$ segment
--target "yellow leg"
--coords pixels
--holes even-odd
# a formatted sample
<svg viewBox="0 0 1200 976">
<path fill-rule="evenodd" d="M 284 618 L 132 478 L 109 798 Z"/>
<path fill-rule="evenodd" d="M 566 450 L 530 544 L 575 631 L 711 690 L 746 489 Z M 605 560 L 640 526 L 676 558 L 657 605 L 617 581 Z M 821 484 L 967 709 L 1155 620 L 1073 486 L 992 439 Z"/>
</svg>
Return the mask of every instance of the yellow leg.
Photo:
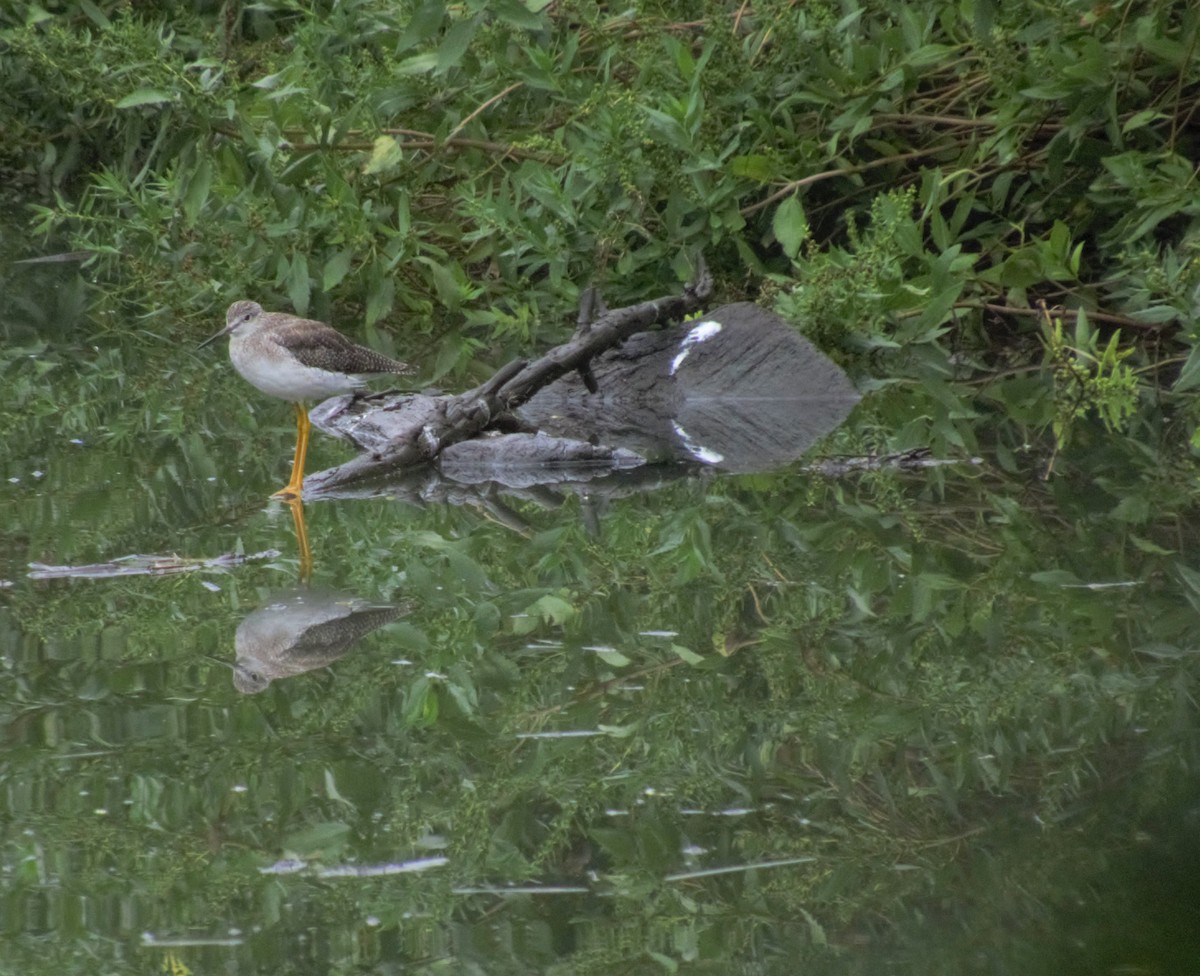
<svg viewBox="0 0 1200 976">
<path fill-rule="evenodd" d="M 286 486 L 275 493 L 270 497 L 282 499 L 300 498 L 302 494 L 304 471 L 309 435 L 311 426 L 305 406 L 297 401 L 295 405 L 297 424 L 297 441 L 290 480 Z"/>
</svg>

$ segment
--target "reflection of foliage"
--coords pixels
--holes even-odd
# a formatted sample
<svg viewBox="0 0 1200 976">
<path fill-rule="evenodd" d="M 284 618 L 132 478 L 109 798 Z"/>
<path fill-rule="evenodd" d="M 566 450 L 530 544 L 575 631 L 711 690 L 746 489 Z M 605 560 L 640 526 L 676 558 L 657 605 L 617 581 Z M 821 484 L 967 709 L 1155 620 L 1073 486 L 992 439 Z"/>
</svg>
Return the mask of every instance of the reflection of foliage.
<svg viewBox="0 0 1200 976">
<path fill-rule="evenodd" d="M 495 909 L 485 896 L 452 896 L 450 888 L 498 881 L 580 884 L 590 868 L 615 895 L 586 909 L 593 924 L 626 926 L 631 944 L 582 947 L 574 971 L 601 972 L 647 947 L 681 961 L 694 951 L 713 961 L 766 951 L 754 934 L 758 919 L 770 923 L 772 952 L 886 936 L 933 883 L 951 883 L 968 852 L 1009 863 L 995 891 L 962 894 L 997 928 L 1031 920 L 1020 888 L 1047 899 L 1062 879 L 1099 866 L 1108 824 L 1092 807 L 1114 782 L 1126 782 L 1133 810 L 1168 791 L 1171 747 L 1189 720 L 1179 710 L 1178 683 L 1188 678 L 1191 617 L 1163 576 L 1170 571 L 1167 525 L 1150 525 L 1139 545 L 1116 544 L 1103 503 L 1060 511 L 1044 486 L 1014 506 L 1014 485 L 965 470 L 950 473 L 936 504 L 924 484 L 881 472 L 856 483 L 813 481 L 793 492 L 794 474 L 687 483 L 613 510 L 598 541 L 566 517 L 527 512 L 540 526 L 528 542 L 446 512 L 383 530 L 368 512 L 316 510 L 310 522 L 318 557 L 420 601 L 421 609 L 333 666 L 238 700 L 225 670 L 197 658 L 197 651 L 226 656 L 237 614 L 205 626 L 185 649 L 159 638 L 214 599 L 174 589 L 169 613 L 141 614 L 137 639 L 68 669 L 34 665 L 4 716 L 21 747 L 5 761 L 25 783 L 48 782 L 70 767 L 72 787 L 51 813 L 9 806 L 35 839 L 2 848 L 8 864 L 42 849 L 73 852 L 63 882 L 100 900 L 134 891 L 148 900 L 136 925 L 160 931 L 265 915 L 281 896 L 295 907 L 269 929 L 278 936 L 306 920 L 338 933 L 333 956 L 376 960 L 421 917 L 474 919 Z M 257 869 L 294 854 L 319 864 L 376 863 L 444 853 L 451 864 L 404 883 L 258 877 Z M 95 617 L 96 599 L 136 606 L 169 590 L 135 580 L 57 602 L 58 627 Z M 798 866 L 671 882 L 664 877 L 706 867 L 800 857 L 816 859 Z M 551 910 L 514 902 L 501 914 L 505 925 L 567 924 Z M 382 942 L 358 943 L 359 919 L 374 915 Z M 517 735 L 592 730 L 591 738 L 518 739 Z M 350 558 L 365 537 L 380 548 L 377 562 Z M 434 924 L 424 938 L 468 957 Z M 1040 844 L 1022 826 L 1033 816 L 1047 834 Z M 1083 584 L 1123 580 L 1133 584 L 1095 592 Z M 256 602 L 243 581 L 238 599 L 246 613 Z M 1076 836 L 1078 817 L 1101 818 Z"/>
</svg>

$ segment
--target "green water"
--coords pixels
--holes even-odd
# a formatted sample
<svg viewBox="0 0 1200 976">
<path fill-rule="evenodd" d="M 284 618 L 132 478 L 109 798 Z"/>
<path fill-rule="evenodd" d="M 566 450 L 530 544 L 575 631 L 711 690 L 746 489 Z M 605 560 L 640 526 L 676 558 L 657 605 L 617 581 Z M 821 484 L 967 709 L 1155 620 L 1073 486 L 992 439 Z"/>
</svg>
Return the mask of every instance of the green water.
<svg viewBox="0 0 1200 976">
<path fill-rule="evenodd" d="M 74 270 L 30 270 L 4 324 L 5 440 L 0 477 L 0 972 L 157 972 L 169 959 L 199 973 L 563 973 L 1198 972 L 1196 685 L 1200 593 L 1190 476 L 1152 457 L 1168 421 L 1121 436 L 1085 426 L 1048 480 L 1044 453 L 1016 441 L 981 402 L 973 423 L 980 456 L 908 473 L 891 468 L 827 478 L 798 463 L 761 475 L 693 474 L 609 500 L 467 492 L 424 505 L 380 499 L 309 504 L 305 514 L 315 564 L 311 590 L 408 610 L 332 659 L 245 696 L 232 683 L 237 627 L 300 583 L 299 549 L 290 510 L 265 498 L 286 479 L 293 434 L 290 410 L 241 384 L 220 348 L 197 353 L 166 310 L 121 328 L 87 319 Z M 809 459 L 867 452 L 908 423 L 903 389 L 872 394 Z M 35 580 L 29 564 L 81 567 L 135 554 L 200 560 L 266 553 L 239 565 L 166 573 Z M 347 459 L 348 448 L 315 434 L 309 471 Z"/>
</svg>

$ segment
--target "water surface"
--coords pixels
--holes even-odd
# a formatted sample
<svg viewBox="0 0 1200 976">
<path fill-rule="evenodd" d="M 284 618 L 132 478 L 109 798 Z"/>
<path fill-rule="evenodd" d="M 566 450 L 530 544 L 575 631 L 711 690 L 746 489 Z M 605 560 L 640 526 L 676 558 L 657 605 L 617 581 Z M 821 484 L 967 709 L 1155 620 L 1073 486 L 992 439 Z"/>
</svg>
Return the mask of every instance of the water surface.
<svg viewBox="0 0 1200 976">
<path fill-rule="evenodd" d="M 808 457 L 766 474 L 677 471 L 596 506 L 578 494 L 346 500 L 305 507 L 314 571 L 305 583 L 291 510 L 266 499 L 287 474 L 293 435 L 290 409 L 244 386 L 217 349 L 199 353 L 165 313 L 117 326 L 87 318 L 75 268 L 30 270 L 3 328 L 4 448 L 0 463 L 0 971 L 15 972 L 153 971 L 171 959 L 194 972 L 778 973 L 1191 971 L 1198 953 L 1194 685 L 1200 588 L 1188 476 L 1138 462 L 1154 432 L 1119 435 L 1083 425 L 1056 476 L 982 405 L 972 427 L 976 446 L 938 467 L 821 473 L 814 461 L 903 447 L 904 389 L 874 393 Z M 269 679 L 239 690 L 234 665 L 252 654 L 240 640 L 267 607 L 286 607 L 300 588 L 348 605 L 404 608 L 336 645 L 267 651 Z M 346 447 L 315 434 L 309 471 L 347 459 Z"/>
</svg>

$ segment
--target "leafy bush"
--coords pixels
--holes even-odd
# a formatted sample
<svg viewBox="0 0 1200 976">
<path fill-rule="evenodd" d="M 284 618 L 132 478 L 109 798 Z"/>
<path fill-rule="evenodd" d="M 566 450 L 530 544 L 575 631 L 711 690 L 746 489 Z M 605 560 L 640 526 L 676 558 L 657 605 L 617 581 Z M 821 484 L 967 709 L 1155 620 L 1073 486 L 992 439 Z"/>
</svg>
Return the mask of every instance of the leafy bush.
<svg viewBox="0 0 1200 976">
<path fill-rule="evenodd" d="M 431 345 L 437 374 L 467 371 L 482 347 L 526 347 L 561 337 L 581 284 L 598 282 L 614 303 L 662 292 L 666 267 L 685 275 L 687 254 L 704 251 L 729 298 L 768 291 L 788 318 L 846 358 L 872 353 L 859 370 L 938 388 L 947 415 L 935 443 L 969 445 L 953 415 L 972 412 L 971 378 L 1035 366 L 1043 359 L 1040 301 L 1072 326 L 1079 308 L 1106 342 L 1115 325 L 1142 376 L 1184 392 L 1200 382 L 1200 190 L 1190 162 L 1199 152 L 1199 12 L 1180 2 L 1045 6 L 984 0 L 921 6 L 855 2 L 675 3 L 659 0 L 617 11 L 585 2 L 404 2 L 197 4 L 187 13 L 81 0 L 51 10 L 20 2 L 0 16 L 0 121 L 8 134 L 0 161 L 12 187 L 39 187 L 32 230 L 93 251 L 101 304 L 153 305 L 169 294 L 173 316 L 212 318 L 233 297 L 250 293 L 308 314 L 403 323 L 409 339 Z M 1100 412 L 1113 415 L 1101 383 L 1090 386 Z M 989 396 L 1017 416 L 1001 382 Z M 1041 374 L 1047 404 L 1057 395 L 1049 370 Z M 1041 428 L 1065 407 L 1043 410 Z"/>
</svg>

